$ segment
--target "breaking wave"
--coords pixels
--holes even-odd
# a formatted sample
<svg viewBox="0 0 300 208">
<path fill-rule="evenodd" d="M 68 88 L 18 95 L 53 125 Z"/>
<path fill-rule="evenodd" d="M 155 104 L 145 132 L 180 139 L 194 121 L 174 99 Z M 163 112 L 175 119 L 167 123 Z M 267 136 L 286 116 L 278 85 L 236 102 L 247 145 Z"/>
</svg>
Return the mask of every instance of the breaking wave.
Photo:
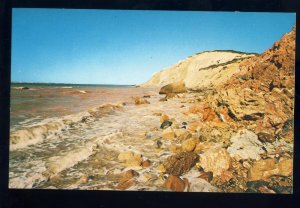
<svg viewBox="0 0 300 208">
<path fill-rule="evenodd" d="M 106 104 L 90 109 L 87 111 L 65 116 L 58 118 L 53 118 L 45 119 L 37 123 L 25 126 L 21 129 L 17 130 L 11 132 L 10 137 L 10 150 L 13 151 L 18 149 L 25 148 L 30 145 L 32 145 L 43 142 L 45 138 L 46 139 L 56 135 L 63 130 L 71 127 L 79 123 L 86 122 L 87 120 L 105 116 L 112 114 L 117 110 L 121 110 L 124 104 Z"/>
</svg>

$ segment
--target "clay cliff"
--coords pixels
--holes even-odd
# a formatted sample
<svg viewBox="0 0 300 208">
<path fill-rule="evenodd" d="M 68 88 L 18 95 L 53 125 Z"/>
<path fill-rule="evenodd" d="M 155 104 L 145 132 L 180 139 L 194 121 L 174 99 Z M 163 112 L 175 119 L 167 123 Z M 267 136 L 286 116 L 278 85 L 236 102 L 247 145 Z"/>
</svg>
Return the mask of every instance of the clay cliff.
<svg viewBox="0 0 300 208">
<path fill-rule="evenodd" d="M 235 73 L 239 71 L 239 65 L 242 60 L 255 56 L 256 54 L 249 53 L 245 53 L 234 51 L 230 51 L 221 50 L 217 51 L 205 51 L 201 53 L 191 56 L 184 60 L 168 68 L 155 73 L 149 81 L 140 85 L 142 87 L 161 87 L 173 83 L 185 83 L 186 88 L 189 90 L 197 90 L 201 88 L 210 87 L 223 83 L 228 79 Z"/>
<path fill-rule="evenodd" d="M 295 26 L 290 33 L 286 34 L 269 49 L 258 56 L 252 57 L 243 61 L 239 65 L 241 71 L 235 74 L 222 85 L 215 88 L 215 94 L 208 96 L 206 100 L 218 114 L 229 119 L 237 121 L 253 121 L 255 132 L 267 132 L 273 135 L 282 136 L 291 141 L 294 135 L 285 135 L 288 131 L 293 123 L 294 109 L 295 66 Z"/>
<path fill-rule="evenodd" d="M 174 146 L 175 151 L 191 151 L 195 153 L 200 153 L 200 158 L 195 166 L 204 172 L 200 177 L 204 178 L 214 186 L 226 192 L 282 193 L 292 193 L 293 179 L 293 152 L 294 130 L 295 62 L 295 34 L 296 28 L 294 27 L 291 32 L 287 33 L 269 49 L 257 56 L 251 56 L 234 63 L 235 72 L 228 78 L 224 82 L 199 88 L 196 92 L 180 93 L 174 94 L 174 89 L 178 91 L 185 85 L 190 86 L 188 82 L 180 84 L 170 84 L 161 88 L 161 94 L 167 94 L 164 102 L 170 99 L 178 100 L 185 105 L 192 103 L 184 113 L 187 117 L 185 123 L 187 132 L 180 146 Z M 173 167 L 166 170 L 175 175 L 179 172 L 174 169 L 183 169 L 174 162 L 170 162 L 170 157 L 165 167 Z M 183 157 L 181 153 L 174 156 L 179 160 Z M 169 131 L 164 131 L 165 135 L 171 135 Z M 179 131 L 173 126 L 174 131 Z M 181 135 L 176 139 L 182 139 Z M 215 73 L 214 77 L 219 76 Z"/>
<path fill-rule="evenodd" d="M 232 51 L 207 51 L 197 54 L 186 59 L 169 68 L 156 73 L 149 81 L 141 85 L 143 87 L 162 87 L 159 94 L 167 94 L 166 99 L 174 96 L 167 96 L 170 94 L 196 91 L 201 93 L 200 103 L 198 108 L 202 109 L 202 113 L 211 115 L 204 116 L 208 121 L 233 122 L 237 122 L 250 128 L 257 133 L 264 132 L 276 137 L 282 136 L 287 141 L 291 142 L 293 139 L 293 134 L 291 126 L 293 126 L 294 108 L 295 64 L 295 33 L 296 27 L 294 26 L 291 32 L 285 34 L 281 39 L 274 43 L 272 47 L 259 55 Z"/>
<path fill-rule="evenodd" d="M 164 183 L 163 187 L 175 191 L 239 192 L 256 193 L 293 193 L 294 121 L 295 53 L 295 26 L 291 32 L 287 33 L 269 49 L 259 55 L 247 54 L 240 54 L 236 52 L 226 51 L 203 52 L 180 62 L 176 65 L 155 74 L 152 79 L 141 86 L 161 86 L 158 104 L 154 102 L 154 97 L 147 105 L 163 110 L 154 114 L 160 116 L 160 128 L 154 128 L 148 131 L 145 135 L 155 140 L 158 149 L 175 153 L 161 160 L 157 170 L 168 176 Z"/>
</svg>

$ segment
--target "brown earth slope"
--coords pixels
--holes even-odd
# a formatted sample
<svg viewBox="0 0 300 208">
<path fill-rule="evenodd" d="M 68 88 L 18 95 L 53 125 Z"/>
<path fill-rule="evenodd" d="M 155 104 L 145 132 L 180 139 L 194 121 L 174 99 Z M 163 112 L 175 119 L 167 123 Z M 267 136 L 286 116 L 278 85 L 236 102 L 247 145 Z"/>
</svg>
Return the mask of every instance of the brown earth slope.
<svg viewBox="0 0 300 208">
<path fill-rule="evenodd" d="M 294 71 L 295 67 L 295 26 L 292 31 L 286 34 L 269 49 L 260 55 L 245 60 L 240 63 L 240 72 L 234 75 L 223 85 L 216 88 L 216 94 L 208 97 L 206 101 L 210 103 L 220 117 L 223 111 L 223 116 L 236 121 L 253 121 L 255 128 L 255 132 L 263 131 L 275 135 L 286 137 L 286 141 L 292 141 L 293 134 L 285 135 L 292 124 L 294 113 L 294 97 L 295 75 Z"/>
<path fill-rule="evenodd" d="M 199 159 L 187 174 L 200 174 L 200 178 L 207 180 L 210 184 L 225 192 L 286 193 L 292 193 L 293 179 L 294 103 L 295 69 L 295 26 L 290 33 L 286 34 L 269 49 L 257 56 L 249 57 L 237 63 L 237 72 L 224 82 L 217 85 L 200 88 L 195 92 L 189 92 L 168 98 L 168 93 L 164 101 L 176 100 L 189 106 L 184 113 L 186 117 L 179 118 L 186 129 L 183 136 L 171 135 L 176 138 L 170 147 L 173 152 L 193 152 L 199 155 Z M 165 162 L 165 166 L 181 170 L 185 162 L 170 162 L 171 159 L 181 158 L 180 154 L 174 156 Z M 171 122 L 171 126 L 161 133 L 169 135 L 172 130 L 179 131 Z M 190 191 L 199 190 L 192 188 L 196 182 L 189 178 L 191 185 Z M 174 170 L 169 173 L 174 175 Z M 187 176 L 183 174 L 182 179 Z"/>
</svg>

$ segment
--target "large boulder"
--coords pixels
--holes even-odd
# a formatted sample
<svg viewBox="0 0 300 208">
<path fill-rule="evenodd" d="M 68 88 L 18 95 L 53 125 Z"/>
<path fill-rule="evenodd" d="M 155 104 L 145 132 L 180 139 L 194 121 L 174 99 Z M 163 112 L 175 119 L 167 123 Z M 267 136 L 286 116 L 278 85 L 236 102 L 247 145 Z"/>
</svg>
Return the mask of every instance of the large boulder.
<svg viewBox="0 0 300 208">
<path fill-rule="evenodd" d="M 256 161 L 250 169 L 248 175 L 248 177 L 249 181 L 262 180 L 268 179 L 270 177 L 275 175 L 286 176 L 291 176 L 293 171 L 293 160 L 291 159 L 283 158 L 279 160 L 279 162 L 276 161 L 276 159 L 270 159 L 272 158 L 269 159 Z"/>
<path fill-rule="evenodd" d="M 258 136 L 254 133 L 252 131 L 246 130 L 240 130 L 236 135 L 232 136 L 230 140 L 232 144 L 228 147 L 227 151 L 229 152 L 230 156 L 235 158 L 239 160 L 240 159 L 252 159 L 257 160 L 261 159 L 260 154 L 266 153 L 265 152 L 263 148 L 263 144 L 258 140 Z"/>
<path fill-rule="evenodd" d="M 181 81 L 181 82 L 172 83 L 164 86 L 160 89 L 159 94 L 163 94 L 178 93 L 182 93 L 187 92 L 186 88 L 185 83 Z"/>
<path fill-rule="evenodd" d="M 215 148 L 208 150 L 208 151 L 201 155 L 199 165 L 206 171 L 210 171 L 212 172 L 214 176 L 220 175 L 225 171 L 229 169 L 231 163 L 231 159 L 229 155 L 226 150 L 227 149 L 221 148 Z"/>
<path fill-rule="evenodd" d="M 177 154 L 169 157 L 168 157 L 164 164 L 165 170 L 166 168 L 166 173 L 177 176 L 179 176 L 187 172 L 196 164 L 199 159 L 199 156 L 196 154 L 192 152 L 181 152 Z"/>
</svg>

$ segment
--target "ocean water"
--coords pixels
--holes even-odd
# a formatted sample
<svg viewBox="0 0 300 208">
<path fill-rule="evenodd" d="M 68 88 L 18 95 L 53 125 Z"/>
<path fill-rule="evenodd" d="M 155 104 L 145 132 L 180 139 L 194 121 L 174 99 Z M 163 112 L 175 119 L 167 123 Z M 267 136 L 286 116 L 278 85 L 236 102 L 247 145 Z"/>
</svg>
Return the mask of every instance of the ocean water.
<svg viewBox="0 0 300 208">
<path fill-rule="evenodd" d="M 50 84 L 28 83 L 12 83 L 11 88 L 11 114 L 10 112 L 11 128 L 13 129 L 21 127 L 25 124 L 35 121 L 40 121 L 47 118 L 63 116 L 84 111 L 91 107 L 106 103 L 124 102 L 128 102 L 132 101 L 131 97 L 140 96 L 147 92 L 147 89 L 137 88 L 133 86 L 125 85 L 122 86 L 118 85 L 92 85 L 60 84 Z M 27 87 L 30 89 L 20 89 L 23 87 Z"/>
<path fill-rule="evenodd" d="M 154 141 L 145 138 L 145 132 L 160 126 L 159 116 L 152 115 L 156 112 L 162 112 L 171 115 L 175 113 L 181 104 L 177 103 L 171 105 L 158 101 L 162 96 L 158 94 L 158 89 L 137 88 L 132 86 L 76 85 L 28 84 L 11 84 L 11 118 L 10 141 L 9 172 L 9 188 L 80 189 L 94 189 L 111 190 L 115 189 L 117 183 L 115 179 L 116 174 L 125 171 L 126 167 L 119 162 L 117 157 L 120 152 L 133 151 L 143 155 L 143 159 L 150 158 L 153 164 L 150 168 L 141 170 L 155 178 L 158 174 L 154 167 L 159 161 L 161 152 L 157 151 Z M 138 106 L 134 105 L 132 97 L 150 95 L 148 99 L 151 104 Z M 135 187 L 135 190 L 140 189 L 152 190 L 157 189 L 153 181 L 143 187 Z M 90 178 L 84 183 L 79 182 L 82 175 Z M 26 86 L 30 89 L 20 89 Z M 144 177 L 138 180 L 145 180 Z"/>
</svg>

